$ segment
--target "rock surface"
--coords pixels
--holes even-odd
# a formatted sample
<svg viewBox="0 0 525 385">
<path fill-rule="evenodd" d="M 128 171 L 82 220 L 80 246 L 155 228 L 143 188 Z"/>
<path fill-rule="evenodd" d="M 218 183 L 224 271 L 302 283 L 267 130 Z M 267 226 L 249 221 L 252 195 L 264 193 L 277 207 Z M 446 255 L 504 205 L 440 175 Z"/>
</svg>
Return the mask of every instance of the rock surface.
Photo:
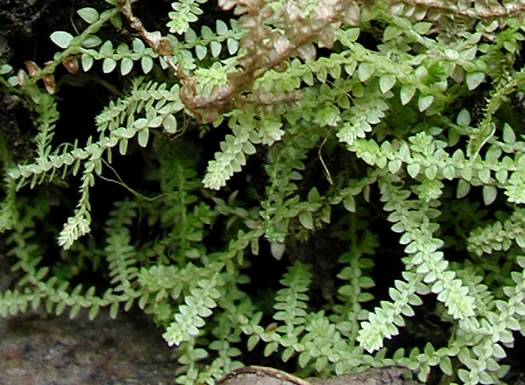
<svg viewBox="0 0 525 385">
<path fill-rule="evenodd" d="M 6 319 L 0 319 L 0 385 L 174 385 L 176 363 L 171 357 L 171 352 L 160 336 L 160 332 L 144 317 L 138 314 L 121 314 L 115 321 L 107 315 L 101 314 L 92 322 L 82 315 L 72 320 L 66 316 L 56 317 L 47 317 L 37 313 Z"/>
</svg>

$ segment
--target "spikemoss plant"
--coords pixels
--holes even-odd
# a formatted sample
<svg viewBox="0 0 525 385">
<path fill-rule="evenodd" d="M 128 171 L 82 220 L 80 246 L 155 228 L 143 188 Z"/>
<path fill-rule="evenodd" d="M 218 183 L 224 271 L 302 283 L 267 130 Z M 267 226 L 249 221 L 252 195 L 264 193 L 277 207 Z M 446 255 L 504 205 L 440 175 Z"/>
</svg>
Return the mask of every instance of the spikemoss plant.
<svg viewBox="0 0 525 385">
<path fill-rule="evenodd" d="M 173 1 L 167 25 L 160 31 L 147 31 L 130 0 L 107 0 L 108 9 L 82 8 L 76 12 L 85 27 L 78 32 L 56 31 L 49 37 L 59 47 L 53 59 L 41 67 L 32 61 L 16 71 L 6 62 L 0 69 L 2 88 L 28 105 L 34 126 L 34 152 L 16 164 L 2 140 L 3 194 L 0 221 L 12 267 L 19 277 L 16 285 L 0 295 L 0 314 L 5 317 L 44 305 L 48 312 L 76 314 L 85 307 L 94 318 L 101 307 L 108 307 L 112 317 L 136 304 L 158 324 L 168 345 L 174 346 L 180 367 L 177 378 L 180 384 L 210 383 L 242 364 L 247 350 L 297 363 L 299 374 L 324 376 L 359 371 L 371 366 L 402 365 L 416 371 L 421 382 L 430 378 L 441 383 L 500 384 L 510 367 L 501 363 L 517 337 L 525 335 L 525 163 L 522 123 L 525 75 L 520 55 L 525 7 L 521 2 L 424 0 L 359 1 L 349 0 L 218 0 L 223 12 L 206 19 L 206 0 Z M 95 118 L 92 132 L 67 143 L 54 138 L 58 119 L 56 68 L 63 64 L 71 73 L 93 72 L 100 78 L 115 72 L 129 81 L 124 94 L 113 98 Z M 285 275 L 267 278 L 280 280 L 281 289 L 265 296 L 248 284 L 258 272 L 248 268 L 253 262 L 279 259 Z M 92 221 L 92 210 L 101 200 L 91 195 L 93 185 L 110 181 L 125 187 L 126 197 L 114 202 L 104 221 Z M 55 228 L 54 213 L 58 206 L 45 197 L 49 190 L 60 191 L 65 183 L 75 183 L 79 189 L 76 205 L 61 228 Z M 446 336 L 437 341 L 429 334 L 414 340 L 412 318 L 434 315 Z M 132 157 L 144 182 L 133 190 L 112 165 L 115 157 Z M 76 275 L 87 270 L 99 271 L 107 285 L 77 284 Z M 129 40 L 114 42 L 101 28 L 129 30 Z M 41 233 L 43 226 L 57 238 L 61 256 Z M 403 266 L 384 275 L 386 255 Z M 373 289 L 378 279 L 389 282 L 388 293 Z"/>
</svg>

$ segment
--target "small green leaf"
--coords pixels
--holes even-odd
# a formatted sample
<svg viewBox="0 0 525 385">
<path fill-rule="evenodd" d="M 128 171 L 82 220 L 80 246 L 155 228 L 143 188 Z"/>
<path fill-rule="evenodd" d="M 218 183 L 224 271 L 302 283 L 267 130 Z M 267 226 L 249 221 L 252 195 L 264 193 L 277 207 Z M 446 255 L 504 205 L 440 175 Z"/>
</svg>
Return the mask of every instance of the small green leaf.
<svg viewBox="0 0 525 385">
<path fill-rule="evenodd" d="M 144 73 L 147 74 L 152 70 L 153 66 L 153 60 L 151 57 L 147 56 L 143 56 L 141 59 L 141 66 Z"/>
<path fill-rule="evenodd" d="M 207 53 L 207 48 L 204 46 L 200 45 L 196 45 L 195 50 L 196 55 L 199 60 L 201 60 L 205 58 Z"/>
<path fill-rule="evenodd" d="M 396 82 L 396 78 L 395 76 L 390 74 L 382 75 L 379 81 L 379 86 L 382 93 L 386 93 L 387 92 L 394 86 Z"/>
<path fill-rule="evenodd" d="M 299 221 L 303 227 L 307 229 L 312 230 L 314 229 L 313 218 L 312 214 L 310 211 L 304 210 L 299 215 Z"/>
<path fill-rule="evenodd" d="M 78 314 L 81 308 L 79 304 L 77 303 L 71 307 L 69 315 L 70 319 L 71 319 L 75 318 Z"/>
<path fill-rule="evenodd" d="M 102 66 L 104 74 L 105 73 L 109 73 L 113 71 L 116 67 L 117 63 L 114 59 L 110 58 L 107 58 L 103 60 L 103 66 Z"/>
<path fill-rule="evenodd" d="M 456 194 L 457 199 L 459 199 L 463 198 L 469 193 L 471 186 L 468 182 L 462 179 L 461 178 L 458 182 Z"/>
<path fill-rule="evenodd" d="M 164 130 L 169 134 L 175 134 L 177 131 L 177 122 L 176 118 L 172 115 L 170 114 L 164 118 L 163 123 Z"/>
<path fill-rule="evenodd" d="M 239 46 L 238 41 L 232 38 L 228 38 L 227 41 L 227 46 L 229 54 L 232 55 L 236 53 L 238 49 Z"/>
<path fill-rule="evenodd" d="M 429 31 L 433 24 L 429 22 L 417 22 L 413 27 L 413 28 L 418 34 L 423 35 L 427 34 L 428 30 Z"/>
<path fill-rule="evenodd" d="M 503 127 L 503 141 L 508 144 L 514 144 L 516 139 L 516 137 L 514 131 L 511 126 L 507 123 L 505 123 Z"/>
<path fill-rule="evenodd" d="M 96 316 L 98 313 L 99 309 L 99 305 L 92 305 L 88 313 L 88 316 L 89 320 L 93 320 Z"/>
<path fill-rule="evenodd" d="M 453 372 L 452 369 L 452 365 L 450 357 L 446 356 L 445 356 L 441 358 L 439 365 L 444 374 L 448 376 L 452 376 Z"/>
<path fill-rule="evenodd" d="M 86 72 L 90 70 L 94 62 L 94 61 L 93 57 L 87 54 L 83 53 L 81 56 L 81 62 L 83 70 Z"/>
<path fill-rule="evenodd" d="M 270 250 L 272 255 L 276 260 L 280 260 L 284 254 L 286 250 L 286 244 L 284 243 L 276 242 L 272 242 L 270 246 Z"/>
<path fill-rule="evenodd" d="M 385 29 L 383 34 L 383 38 L 385 42 L 390 40 L 399 36 L 403 33 L 403 30 L 393 25 L 388 25 Z"/>
<path fill-rule="evenodd" d="M 420 171 L 420 164 L 418 163 L 412 163 L 407 165 L 407 171 L 410 176 L 415 179 L 418 175 Z"/>
<path fill-rule="evenodd" d="M 358 67 L 357 73 L 358 77 L 361 82 L 364 82 L 370 78 L 374 72 L 374 68 L 372 64 L 367 62 L 361 62 Z"/>
<path fill-rule="evenodd" d="M 145 46 L 141 39 L 135 38 L 132 42 L 132 50 L 138 53 L 143 53 L 145 49 Z"/>
<path fill-rule="evenodd" d="M 418 100 L 418 108 L 420 112 L 422 112 L 429 108 L 432 104 L 434 100 L 434 96 L 432 95 L 427 95 L 425 96 L 421 95 Z"/>
<path fill-rule="evenodd" d="M 139 131 L 138 136 L 138 142 L 139 146 L 143 147 L 143 148 L 147 146 L 149 138 L 149 128 L 146 128 Z"/>
<path fill-rule="evenodd" d="M 110 40 L 106 40 L 100 48 L 100 54 L 106 57 L 113 54 L 113 45 L 111 41 Z"/>
<path fill-rule="evenodd" d="M 410 102 L 410 101 L 413 97 L 415 95 L 416 89 L 414 86 L 408 85 L 404 85 L 401 87 L 400 94 L 400 98 L 402 105 L 405 105 Z"/>
<path fill-rule="evenodd" d="M 222 49 L 222 45 L 219 42 L 213 41 L 210 44 L 210 48 L 212 56 L 214 57 L 218 57 L 220 54 Z"/>
<path fill-rule="evenodd" d="M 457 116 L 456 123 L 461 126 L 469 126 L 471 121 L 471 117 L 470 113 L 467 109 L 463 108 L 464 109 L 461 109 Z"/>
<path fill-rule="evenodd" d="M 88 35 L 82 42 L 82 46 L 86 48 L 93 48 L 99 46 L 102 42 L 102 41 L 98 36 L 94 35 Z"/>
<path fill-rule="evenodd" d="M 130 58 L 126 57 L 122 59 L 120 66 L 120 71 L 123 76 L 128 75 L 131 71 L 133 67 L 133 60 Z"/>
<path fill-rule="evenodd" d="M 398 159 L 394 159 L 390 161 L 389 160 L 388 166 L 390 173 L 395 174 L 400 169 L 402 165 L 402 161 Z"/>
<path fill-rule="evenodd" d="M 8 73 L 13 69 L 10 65 L 6 64 L 4 64 L 0 66 L 0 75 L 4 75 Z"/>
<path fill-rule="evenodd" d="M 354 196 L 350 194 L 346 196 L 343 201 L 343 204 L 346 210 L 353 213 L 356 212 L 356 207 L 355 198 L 353 197 Z"/>
<path fill-rule="evenodd" d="M 278 343 L 276 342 L 271 342 L 266 345 L 263 353 L 265 357 L 267 357 L 271 355 L 272 353 L 276 351 L 278 347 Z"/>
<path fill-rule="evenodd" d="M 221 20 L 216 20 L 216 30 L 218 35 L 221 36 L 226 35 L 228 31 L 228 28 L 225 22 Z"/>
<path fill-rule="evenodd" d="M 473 90 L 477 88 L 484 80 L 485 76 L 485 74 L 481 72 L 474 72 L 472 73 L 468 73 L 466 76 L 466 82 L 468 90 Z"/>
<path fill-rule="evenodd" d="M 64 49 L 68 47 L 71 42 L 73 38 L 73 37 L 70 33 L 63 31 L 55 31 L 50 35 L 50 39 L 59 47 Z"/>
<path fill-rule="evenodd" d="M 99 14 L 97 10 L 93 8 L 87 7 L 80 9 L 76 12 L 81 18 L 89 24 L 92 24 L 99 20 Z"/>
<path fill-rule="evenodd" d="M 120 13 L 116 13 L 118 14 L 113 15 L 110 19 L 111 24 L 117 29 L 121 30 L 123 25 L 122 21 L 122 18 L 120 17 Z"/>
<path fill-rule="evenodd" d="M 247 343 L 247 347 L 248 351 L 252 351 L 260 340 L 260 337 L 257 335 L 251 335 L 248 339 Z"/>
<path fill-rule="evenodd" d="M 139 118 L 133 122 L 133 126 L 137 131 L 146 128 L 148 125 L 148 120 L 145 118 Z"/>
<path fill-rule="evenodd" d="M 298 362 L 300 367 L 302 368 L 306 367 L 306 366 L 311 359 L 311 355 L 308 351 L 304 351 L 299 354 Z"/>
<path fill-rule="evenodd" d="M 119 153 L 122 155 L 126 155 L 127 151 L 128 143 L 128 139 L 122 138 L 124 139 L 120 139 L 119 144 Z"/>
<path fill-rule="evenodd" d="M 115 302 L 111 304 L 110 309 L 110 316 L 113 320 L 114 319 L 117 317 L 119 308 L 119 303 L 117 302 Z"/>
<path fill-rule="evenodd" d="M 482 183 L 486 184 L 489 183 L 491 174 L 490 171 L 491 170 L 487 167 L 478 171 L 478 177 Z"/>
<path fill-rule="evenodd" d="M 488 206 L 489 205 L 493 203 L 497 197 L 497 189 L 495 186 L 489 185 L 485 185 L 482 190 L 484 203 Z"/>
</svg>

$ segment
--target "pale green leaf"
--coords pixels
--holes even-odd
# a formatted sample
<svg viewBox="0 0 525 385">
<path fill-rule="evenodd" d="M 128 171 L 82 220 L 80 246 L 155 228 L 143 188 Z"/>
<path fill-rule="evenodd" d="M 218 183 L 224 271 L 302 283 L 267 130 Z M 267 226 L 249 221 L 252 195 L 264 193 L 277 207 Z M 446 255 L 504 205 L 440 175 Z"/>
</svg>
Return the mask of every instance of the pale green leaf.
<svg viewBox="0 0 525 385">
<path fill-rule="evenodd" d="M 458 182 L 457 186 L 456 195 L 457 199 L 459 199 L 463 198 L 469 193 L 471 186 L 468 182 L 462 179 L 461 178 Z"/>
<path fill-rule="evenodd" d="M 467 109 L 463 108 L 464 109 L 461 109 L 457 116 L 456 121 L 457 124 L 463 126 L 469 126 L 471 121 L 471 118 L 470 113 Z"/>
<path fill-rule="evenodd" d="M 129 74 L 133 68 L 133 60 L 127 57 L 126 57 L 124 58 L 123 58 L 120 65 L 120 69 L 121 75 L 123 75 L 124 76 Z"/>
<path fill-rule="evenodd" d="M 76 12 L 81 18 L 89 24 L 92 24 L 99 20 L 99 14 L 97 10 L 93 8 L 89 7 L 85 7 L 85 8 L 80 9 Z"/>
<path fill-rule="evenodd" d="M 147 74 L 152 70 L 153 66 L 153 59 L 149 56 L 143 56 L 141 59 L 141 66 L 144 73 Z"/>
<path fill-rule="evenodd" d="M 379 80 L 379 86 L 382 93 L 386 93 L 387 92 L 394 86 L 396 82 L 396 78 L 395 76 L 390 74 L 386 74 L 386 75 L 381 76 Z"/>
<path fill-rule="evenodd" d="M 170 114 L 164 118 L 163 123 L 164 130 L 169 134 L 175 134 L 177 131 L 177 122 L 176 118 L 172 115 Z"/>
<path fill-rule="evenodd" d="M 420 112 L 422 112 L 429 108 L 432 104 L 434 100 L 434 96 L 432 95 L 425 95 L 427 96 L 421 95 L 418 100 L 418 108 Z"/>
<path fill-rule="evenodd" d="M 400 94 L 400 98 L 402 105 L 404 105 L 408 104 L 415 94 L 416 90 L 417 89 L 413 86 L 409 85 L 404 85 L 401 87 Z"/>
<path fill-rule="evenodd" d="M 370 78 L 374 72 L 374 67 L 371 63 L 365 62 L 363 62 L 359 64 L 357 71 L 358 77 L 361 82 L 364 82 Z"/>
<path fill-rule="evenodd" d="M 103 60 L 103 66 L 102 64 L 103 72 L 105 73 L 109 73 L 113 71 L 116 67 L 117 63 L 114 59 L 110 58 L 107 58 Z"/>
<path fill-rule="evenodd" d="M 497 189 L 495 186 L 489 185 L 485 185 L 482 190 L 484 203 L 488 206 L 489 205 L 493 203 L 497 197 Z"/>
<path fill-rule="evenodd" d="M 222 48 L 221 44 L 219 42 L 213 41 L 210 43 L 210 47 L 211 53 L 213 57 L 217 57 L 220 55 Z"/>
<path fill-rule="evenodd" d="M 485 78 L 485 74 L 481 72 L 474 72 L 472 73 L 468 73 L 466 76 L 466 82 L 468 90 L 473 90 L 477 88 L 484 80 Z"/>
<path fill-rule="evenodd" d="M 90 70 L 94 62 L 94 61 L 93 57 L 85 53 L 81 55 L 81 64 L 84 71 L 86 72 Z"/>
<path fill-rule="evenodd" d="M 312 230 L 314 229 L 313 218 L 312 214 L 310 211 L 304 210 L 299 215 L 299 221 L 303 227 L 307 229 Z"/>
<path fill-rule="evenodd" d="M 513 129 L 512 128 L 508 123 L 505 123 L 503 127 L 503 141 L 508 144 L 514 144 L 516 139 L 516 136 Z"/>
<path fill-rule="evenodd" d="M 70 33 L 63 31 L 55 31 L 50 35 L 50 39 L 59 47 L 64 49 L 68 47 L 71 42 L 73 38 L 73 37 Z"/>
</svg>

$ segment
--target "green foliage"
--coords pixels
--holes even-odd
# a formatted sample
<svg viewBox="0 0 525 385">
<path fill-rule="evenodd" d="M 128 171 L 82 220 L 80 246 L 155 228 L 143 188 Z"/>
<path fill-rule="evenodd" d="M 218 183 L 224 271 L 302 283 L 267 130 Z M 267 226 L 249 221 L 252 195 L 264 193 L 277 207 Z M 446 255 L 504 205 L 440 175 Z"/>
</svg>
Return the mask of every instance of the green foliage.
<svg viewBox="0 0 525 385">
<path fill-rule="evenodd" d="M 502 363 L 517 338 L 525 336 L 525 150 L 523 128 L 525 77 L 520 54 L 524 30 L 521 3 L 426 1 L 219 1 L 220 12 L 208 24 L 209 3 L 200 0 L 174 1 L 164 33 L 146 30 L 129 0 L 108 1 L 109 9 L 82 8 L 76 13 L 84 28 L 81 32 L 55 31 L 49 38 L 60 49 L 42 69 L 30 61 L 16 73 L 8 63 L 0 65 L 0 84 L 5 92 L 23 101 L 32 119 L 34 152 L 16 164 L 3 135 L 1 139 L 3 181 L 0 224 L 17 283 L 0 295 L 0 316 L 9 316 L 43 305 L 48 312 L 77 314 L 83 307 L 92 318 L 104 307 L 113 316 L 136 305 L 156 322 L 180 363 L 177 380 L 180 384 L 213 383 L 226 373 L 242 365 L 247 351 L 296 363 L 299 374 L 325 376 L 359 371 L 371 366 L 403 365 L 417 372 L 420 381 L 428 380 L 431 370 L 441 383 L 503 383 L 510 368 Z M 118 70 L 124 92 L 113 97 L 95 118 L 93 130 L 66 143 L 58 139 L 59 64 L 74 74 L 81 69 L 99 78 Z M 418 335 L 418 323 L 429 314 L 437 318 L 444 336 Z M 106 284 L 69 287 L 74 276 L 88 271 L 106 279 Z M 55 222 L 59 204 L 48 197 L 58 192 L 70 216 L 63 225 Z M 93 192 L 96 188 L 119 185 L 121 198 L 97 198 Z M 124 41 L 102 39 L 104 28 L 132 31 Z M 79 198 L 71 202 L 63 186 L 79 178 Z M 260 281 L 261 267 L 279 259 L 277 271 L 265 271 L 264 287 L 252 287 Z M 130 169 L 143 183 L 130 187 L 123 176 Z M 61 255 L 50 243 L 57 239 Z"/>
</svg>

